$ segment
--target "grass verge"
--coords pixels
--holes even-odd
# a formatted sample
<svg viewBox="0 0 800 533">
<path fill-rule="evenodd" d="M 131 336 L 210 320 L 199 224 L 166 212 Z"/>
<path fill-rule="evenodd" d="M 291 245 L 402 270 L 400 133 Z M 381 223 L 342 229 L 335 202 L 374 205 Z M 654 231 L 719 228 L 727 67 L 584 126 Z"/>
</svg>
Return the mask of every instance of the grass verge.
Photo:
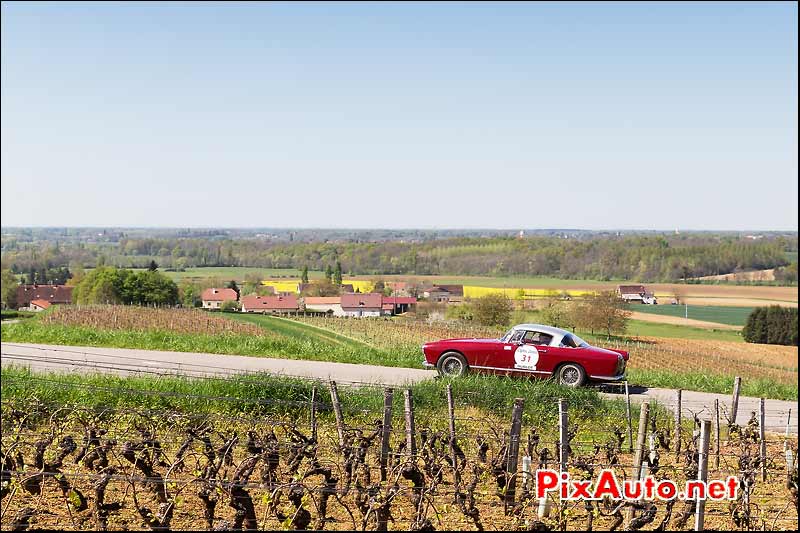
<svg viewBox="0 0 800 533">
<path fill-rule="evenodd" d="M 627 374 L 629 383 L 651 387 L 678 389 L 727 394 L 731 394 L 733 386 L 733 377 L 695 372 L 676 373 L 668 371 L 639 369 L 630 369 Z M 798 384 L 785 384 L 762 378 L 758 379 L 743 377 L 742 382 L 741 394 L 745 396 L 797 401 L 798 397 Z"/>
<path fill-rule="evenodd" d="M 29 402 L 34 399 L 47 405 L 70 406 L 94 409 L 110 408 L 117 409 L 179 410 L 183 412 L 201 414 L 307 416 L 312 389 L 315 385 L 320 389 L 318 395 L 320 417 L 333 417 L 326 383 L 261 374 L 242 375 L 235 378 L 123 377 L 104 374 L 87 375 L 51 373 L 33 373 L 27 368 L 3 366 L 1 376 L 4 402 Z M 451 381 L 457 411 L 470 410 L 504 417 L 509 416 L 514 398 L 525 398 L 524 415 L 528 422 L 555 424 L 559 398 L 565 398 L 570 404 L 570 416 L 582 421 L 624 420 L 624 405 L 618 400 L 603 400 L 594 389 L 567 389 L 549 381 L 530 381 L 491 376 L 472 376 Z M 380 418 L 383 408 L 383 389 L 376 387 L 340 387 L 340 400 L 345 413 L 375 419 Z M 411 386 L 416 415 L 445 420 L 447 411 L 446 392 L 447 381 L 434 379 Z M 398 389 L 394 396 L 394 412 L 403 413 L 403 394 Z"/>
</svg>

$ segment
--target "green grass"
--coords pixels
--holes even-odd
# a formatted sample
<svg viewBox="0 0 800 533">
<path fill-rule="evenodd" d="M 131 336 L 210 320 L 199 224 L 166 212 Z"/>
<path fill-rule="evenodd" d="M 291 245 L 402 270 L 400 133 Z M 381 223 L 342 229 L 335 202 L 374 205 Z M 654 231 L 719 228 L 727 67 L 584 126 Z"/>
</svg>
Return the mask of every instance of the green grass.
<svg viewBox="0 0 800 533">
<path fill-rule="evenodd" d="M 265 329 L 294 339 L 301 340 L 309 339 L 337 346 L 346 346 L 355 349 L 373 349 L 370 346 L 358 340 L 343 336 L 329 330 L 283 318 L 266 315 L 242 313 L 227 313 L 225 317 L 235 320 L 255 324 Z"/>
<path fill-rule="evenodd" d="M 2 320 L 15 319 L 21 319 L 30 318 L 36 316 L 35 312 L 28 311 L 6 310 L 2 310 L 0 313 L 0 317 Z"/>
<path fill-rule="evenodd" d="M 750 307 L 706 306 L 688 306 L 688 318 L 692 319 L 738 326 L 744 326 L 747 318 L 754 308 Z M 634 307 L 636 311 L 644 313 L 684 318 L 686 314 L 687 310 L 684 305 L 642 305 Z"/>
<path fill-rule="evenodd" d="M 630 369 L 626 375 L 630 384 L 652 387 L 688 390 L 728 394 L 732 393 L 733 377 L 727 376 L 692 372 L 678 373 L 667 371 L 636 369 Z M 745 396 L 798 401 L 798 384 L 783 384 L 767 379 L 754 379 L 745 377 L 742 381 L 741 395 Z"/>
<path fill-rule="evenodd" d="M 326 383 L 259 374 L 223 379 L 167 377 L 121 377 L 101 374 L 91 375 L 47 373 L 42 374 L 16 367 L 2 367 L 3 401 L 26 401 L 34 398 L 48 405 L 65 405 L 95 408 L 135 409 L 140 408 L 154 411 L 178 409 L 187 413 L 204 414 L 218 413 L 292 416 L 299 417 L 307 412 L 313 386 L 319 386 L 320 417 L 330 419 L 332 415 Z M 548 381 L 517 380 L 493 376 L 471 376 L 451 381 L 457 411 L 468 407 L 503 416 L 510 415 L 513 399 L 519 397 L 525 399 L 524 415 L 528 422 L 548 420 L 554 426 L 558 399 L 563 398 L 569 402 L 571 415 L 577 420 L 607 420 L 611 416 L 621 423 L 625 408 L 619 400 L 603 400 L 593 389 L 569 389 Z M 431 380 L 411 385 L 416 415 L 444 421 L 447 410 L 445 380 Z M 379 418 L 383 408 L 383 389 L 376 387 L 339 387 L 340 400 L 345 413 L 369 413 L 370 419 Z M 402 413 L 404 399 L 401 391 L 396 389 L 394 397 L 395 417 Z"/>
</svg>

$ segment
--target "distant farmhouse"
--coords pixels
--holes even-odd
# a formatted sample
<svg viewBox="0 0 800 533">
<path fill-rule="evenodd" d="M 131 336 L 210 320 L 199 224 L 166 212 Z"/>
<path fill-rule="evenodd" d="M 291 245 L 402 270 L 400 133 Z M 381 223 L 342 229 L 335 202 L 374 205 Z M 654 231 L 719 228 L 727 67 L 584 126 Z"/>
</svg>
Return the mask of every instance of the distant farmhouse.
<svg viewBox="0 0 800 533">
<path fill-rule="evenodd" d="M 642 285 L 618 285 L 617 292 L 620 297 L 627 302 L 631 303 L 652 304 L 658 304 L 657 300 L 654 294 L 648 290 Z"/>
<path fill-rule="evenodd" d="M 462 304 L 464 295 L 463 285 L 435 285 L 423 291 L 423 296 L 429 300 L 435 302 Z"/>
<path fill-rule="evenodd" d="M 201 297 L 203 309 L 221 309 L 222 305 L 227 301 L 238 301 L 238 296 L 235 290 L 228 288 L 208 288 L 203 291 Z"/>
<path fill-rule="evenodd" d="M 17 303 L 18 309 L 23 310 L 40 311 L 54 304 L 71 304 L 73 287 L 64 285 L 42 285 L 35 284 L 31 285 L 21 285 L 17 287 Z M 33 301 L 37 301 L 36 305 L 32 306 Z"/>
<path fill-rule="evenodd" d="M 241 311 L 248 313 L 278 314 L 297 313 L 300 309 L 297 297 L 293 295 L 269 296 L 250 295 L 244 296 L 241 300 Z"/>
<path fill-rule="evenodd" d="M 383 297 L 382 301 L 384 310 L 388 308 L 389 314 L 400 314 L 411 310 L 412 306 L 416 305 L 416 298 L 412 297 L 400 297 Z"/>
<path fill-rule="evenodd" d="M 343 316 L 358 317 L 377 317 L 382 315 L 383 310 L 382 295 L 378 293 L 357 293 L 355 294 L 345 294 L 341 296 L 341 304 Z"/>
<path fill-rule="evenodd" d="M 308 296 L 303 298 L 305 311 L 316 311 L 328 313 L 333 316 L 340 317 L 345 316 L 341 304 L 341 296 L 323 297 L 314 297 Z"/>
<path fill-rule="evenodd" d="M 35 300 L 32 300 L 27 308 L 32 311 L 42 311 L 48 309 L 52 305 L 49 301 L 39 299 Z"/>
</svg>

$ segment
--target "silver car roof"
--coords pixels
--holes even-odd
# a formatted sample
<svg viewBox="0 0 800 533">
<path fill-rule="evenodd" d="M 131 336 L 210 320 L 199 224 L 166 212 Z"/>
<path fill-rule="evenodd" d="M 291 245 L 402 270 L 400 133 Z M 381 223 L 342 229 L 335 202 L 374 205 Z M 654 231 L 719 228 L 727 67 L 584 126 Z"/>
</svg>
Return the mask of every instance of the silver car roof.
<svg viewBox="0 0 800 533">
<path fill-rule="evenodd" d="M 559 328 L 551 326 L 541 324 L 529 323 L 524 324 L 519 324 L 513 327 L 514 330 L 519 329 L 534 329 L 550 334 L 556 334 L 565 335 L 570 333 L 569 331 Z"/>
<path fill-rule="evenodd" d="M 552 335 L 554 338 L 553 340 L 559 342 L 565 335 L 570 334 L 570 332 L 556 327 L 539 324 L 519 324 L 511 328 L 516 331 L 520 329 L 533 330 L 538 331 Z"/>
</svg>

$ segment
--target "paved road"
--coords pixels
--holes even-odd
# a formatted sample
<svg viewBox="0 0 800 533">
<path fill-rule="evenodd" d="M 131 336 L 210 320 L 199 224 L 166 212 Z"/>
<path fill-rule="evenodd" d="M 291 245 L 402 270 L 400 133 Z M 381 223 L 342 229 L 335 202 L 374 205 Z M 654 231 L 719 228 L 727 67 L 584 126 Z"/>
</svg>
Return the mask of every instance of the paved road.
<svg viewBox="0 0 800 533">
<path fill-rule="evenodd" d="M 426 370 L 301 360 L 290 360 L 228 355 L 106 348 L 3 343 L 1 345 L 2 365 L 24 365 L 36 371 L 52 371 L 89 373 L 102 372 L 120 375 L 175 374 L 197 377 L 218 376 L 257 372 L 266 372 L 278 375 L 326 380 L 331 379 L 343 384 L 377 384 L 400 386 L 434 378 L 434 372 Z M 682 391 L 682 415 L 689 418 L 696 414 L 702 418 L 713 418 L 713 401 L 719 400 L 723 420 L 730 406 L 730 395 Z M 785 432 L 788 413 L 791 409 L 791 433 L 798 434 L 798 402 L 767 400 L 765 426 L 768 431 Z M 676 392 L 670 389 L 650 388 L 630 388 L 632 402 L 655 400 L 672 409 L 676 402 Z M 753 411 L 758 412 L 759 402 L 758 398 L 740 397 L 737 423 L 745 425 Z M 608 398 L 625 399 L 621 387 L 608 386 L 601 394 Z"/>
</svg>

